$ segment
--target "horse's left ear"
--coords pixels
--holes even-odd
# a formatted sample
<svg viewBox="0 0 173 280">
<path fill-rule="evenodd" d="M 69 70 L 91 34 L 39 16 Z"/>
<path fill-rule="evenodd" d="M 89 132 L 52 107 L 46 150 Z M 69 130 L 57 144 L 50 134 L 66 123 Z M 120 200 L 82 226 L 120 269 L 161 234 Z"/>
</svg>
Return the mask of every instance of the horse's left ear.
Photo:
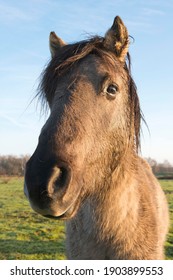
<svg viewBox="0 0 173 280">
<path fill-rule="evenodd" d="M 52 57 L 54 57 L 56 53 L 57 53 L 59 49 L 66 45 L 66 44 L 62 39 L 57 36 L 55 32 L 51 32 L 49 38 L 49 44 L 50 50 Z"/>
<path fill-rule="evenodd" d="M 123 22 L 119 16 L 116 16 L 113 23 L 112 27 L 108 30 L 105 36 L 104 46 L 108 49 L 114 52 L 119 59 L 120 61 L 124 62 L 125 60 L 126 55 L 128 51 L 129 42 L 129 38 L 127 29 Z"/>
</svg>

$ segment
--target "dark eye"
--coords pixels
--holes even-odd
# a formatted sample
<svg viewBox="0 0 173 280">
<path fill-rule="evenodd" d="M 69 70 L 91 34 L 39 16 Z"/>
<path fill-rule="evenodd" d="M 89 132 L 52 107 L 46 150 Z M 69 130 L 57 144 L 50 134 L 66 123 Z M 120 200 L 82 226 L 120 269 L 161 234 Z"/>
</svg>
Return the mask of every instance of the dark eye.
<svg viewBox="0 0 173 280">
<path fill-rule="evenodd" d="M 106 91 L 107 93 L 107 94 L 113 97 L 114 96 L 115 96 L 118 90 L 118 89 L 117 85 L 111 84 L 107 87 Z"/>
</svg>

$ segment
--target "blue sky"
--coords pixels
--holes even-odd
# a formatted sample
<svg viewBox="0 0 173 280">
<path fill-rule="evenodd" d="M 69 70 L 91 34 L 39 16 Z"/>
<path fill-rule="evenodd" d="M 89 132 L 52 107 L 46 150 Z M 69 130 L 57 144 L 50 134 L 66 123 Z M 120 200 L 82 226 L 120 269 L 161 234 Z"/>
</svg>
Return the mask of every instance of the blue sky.
<svg viewBox="0 0 173 280">
<path fill-rule="evenodd" d="M 50 31 L 55 31 L 66 43 L 84 39 L 87 33 L 103 35 L 111 25 L 115 16 L 119 15 L 127 26 L 130 34 L 134 37 L 135 41 L 130 47 L 130 51 L 132 59 L 132 69 L 133 77 L 137 85 L 142 109 L 150 130 L 150 135 L 143 124 L 142 149 L 142 156 L 155 158 L 159 163 L 167 159 L 173 164 L 173 55 L 173 0 L 128 0 L 109 0 L 103 1 L 85 0 L 81 1 L 63 0 L 13 0 L 0 1 L 0 36 L 1 40 L 0 53 L 0 155 L 11 154 L 15 155 L 32 154 L 36 146 L 40 130 L 46 119 L 46 115 L 41 117 L 39 104 L 35 101 L 29 104 L 36 93 L 40 73 L 50 57 L 48 45 L 48 38 Z"/>
</svg>

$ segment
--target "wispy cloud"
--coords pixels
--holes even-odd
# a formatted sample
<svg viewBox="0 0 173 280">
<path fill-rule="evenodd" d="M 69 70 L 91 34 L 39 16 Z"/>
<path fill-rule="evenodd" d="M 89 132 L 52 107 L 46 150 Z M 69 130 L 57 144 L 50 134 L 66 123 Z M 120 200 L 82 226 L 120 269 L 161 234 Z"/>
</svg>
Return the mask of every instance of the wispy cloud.
<svg viewBox="0 0 173 280">
<path fill-rule="evenodd" d="M 162 16 L 166 14 L 162 11 L 158 9 L 148 8 L 143 8 L 143 14 L 147 16 L 153 16 L 157 15 L 158 16 Z"/>
<path fill-rule="evenodd" d="M 26 123 L 22 123 L 16 120 L 12 117 L 8 115 L 0 113 L 0 118 L 3 119 L 4 119 L 13 125 L 14 125 L 21 128 L 25 127 L 28 125 Z"/>
<path fill-rule="evenodd" d="M 126 23 L 128 27 L 137 27 L 141 29 L 141 27 L 148 28 L 152 27 L 151 26 L 151 23 L 147 22 L 142 19 L 137 19 L 136 21 L 134 20 L 135 21 L 131 20 L 127 20 Z"/>
<path fill-rule="evenodd" d="M 8 22 L 9 21 L 22 20 L 26 21 L 31 20 L 31 17 L 27 14 L 26 10 L 25 12 L 18 8 L 4 3 L 0 3 L 0 17 L 1 21 L 3 20 L 4 22 L 4 20 Z"/>
<path fill-rule="evenodd" d="M 45 15 L 46 11 L 47 11 L 45 7 L 44 6 L 45 2 L 42 0 L 31 0 L 29 1 L 14 1 L 13 4 L 1 1 L 0 4 L 0 22 L 7 25 L 9 24 L 22 22 L 26 23 L 31 22 L 29 23 L 39 22 L 40 18 Z M 32 24 L 32 28 L 37 28 L 37 25 Z"/>
</svg>

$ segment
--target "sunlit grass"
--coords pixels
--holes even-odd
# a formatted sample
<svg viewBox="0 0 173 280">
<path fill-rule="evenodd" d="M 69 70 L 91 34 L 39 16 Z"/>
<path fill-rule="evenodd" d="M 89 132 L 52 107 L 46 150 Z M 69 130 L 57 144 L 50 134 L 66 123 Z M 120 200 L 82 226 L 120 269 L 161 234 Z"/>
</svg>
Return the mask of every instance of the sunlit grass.
<svg viewBox="0 0 173 280">
<path fill-rule="evenodd" d="M 23 191 L 23 178 L 12 178 L 7 181 L 2 178 L 0 180 L 0 251 L 0 259 L 65 259 L 65 253 L 64 243 L 65 235 L 63 222 L 56 221 L 47 219 L 33 212 L 30 207 L 28 202 L 24 196 Z"/>
<path fill-rule="evenodd" d="M 170 223 L 169 233 L 167 239 L 165 246 L 166 256 L 167 259 L 173 259 L 173 180 L 160 180 L 160 182 L 162 186 L 164 191 L 165 191 L 169 205 Z"/>
<path fill-rule="evenodd" d="M 65 259 L 65 244 L 64 246 L 65 234 L 64 223 L 59 221 L 46 219 L 32 211 L 23 193 L 23 178 L 4 178 L 0 178 L 0 259 L 6 259 L 10 260 L 15 259 L 45 259 Z M 169 180 L 164 180 L 160 182 L 166 194 L 169 203 L 170 217 L 170 229 L 165 246 L 166 256 L 167 259 L 173 259 L 173 181 Z"/>
</svg>

